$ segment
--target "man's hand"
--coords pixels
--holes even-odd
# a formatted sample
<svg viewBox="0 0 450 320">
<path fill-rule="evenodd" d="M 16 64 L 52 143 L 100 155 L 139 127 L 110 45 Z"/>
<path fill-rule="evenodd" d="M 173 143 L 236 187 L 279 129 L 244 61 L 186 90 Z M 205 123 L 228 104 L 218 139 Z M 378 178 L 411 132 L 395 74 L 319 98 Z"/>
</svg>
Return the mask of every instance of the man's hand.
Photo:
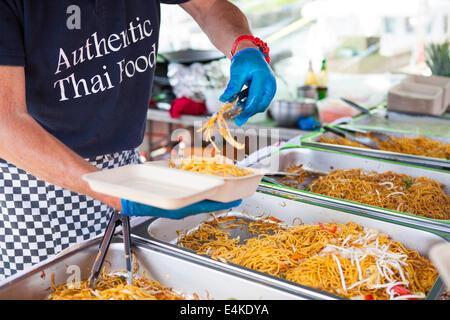
<svg viewBox="0 0 450 320">
<path fill-rule="evenodd" d="M 230 209 L 237 206 L 241 204 L 242 200 L 233 201 L 233 202 L 224 203 L 208 200 L 201 201 L 185 207 L 179 209 L 173 210 L 168 210 L 162 209 L 131 201 L 122 199 L 122 213 L 129 216 L 147 216 L 160 217 L 172 219 L 181 219 L 189 216 L 198 214 L 218 211 Z"/>
<path fill-rule="evenodd" d="M 243 110 L 235 119 L 236 125 L 240 126 L 247 122 L 248 118 L 257 113 L 264 112 L 270 104 L 276 92 L 276 81 L 274 76 L 262 53 L 258 49 L 248 48 L 240 51 L 234 56 L 231 63 L 230 76 L 230 80 L 226 89 L 220 98 L 221 102 L 229 102 L 234 101 L 235 97 L 242 89 L 244 85 L 250 88 L 248 97 Z"/>
</svg>

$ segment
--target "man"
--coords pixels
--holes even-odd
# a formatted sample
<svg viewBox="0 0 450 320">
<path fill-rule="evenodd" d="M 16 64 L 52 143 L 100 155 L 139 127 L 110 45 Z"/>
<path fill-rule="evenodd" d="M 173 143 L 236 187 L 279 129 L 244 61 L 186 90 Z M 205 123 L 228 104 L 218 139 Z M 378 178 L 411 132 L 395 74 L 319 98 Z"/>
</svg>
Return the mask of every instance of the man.
<svg viewBox="0 0 450 320">
<path fill-rule="evenodd" d="M 241 202 L 223 203 L 204 201 L 179 210 L 167 211 L 94 192 L 81 177 L 86 173 L 138 162 L 136 148 L 142 142 L 156 61 L 160 15 L 160 2 L 179 4 L 194 18 L 216 47 L 232 59 L 229 85 L 220 99 L 225 102 L 231 100 L 246 85 L 251 88 L 243 113 L 235 120 L 238 125 L 245 123 L 250 116 L 267 108 L 275 93 L 276 86 L 274 77 L 266 61 L 267 53 L 263 43 L 251 37 L 247 20 L 239 9 L 226 0 L 69 0 L 0 0 L 0 280 L 58 253 L 71 244 L 90 238 L 103 232 L 110 214 L 114 209 L 128 215 L 160 216 L 175 218 L 234 207 Z"/>
</svg>

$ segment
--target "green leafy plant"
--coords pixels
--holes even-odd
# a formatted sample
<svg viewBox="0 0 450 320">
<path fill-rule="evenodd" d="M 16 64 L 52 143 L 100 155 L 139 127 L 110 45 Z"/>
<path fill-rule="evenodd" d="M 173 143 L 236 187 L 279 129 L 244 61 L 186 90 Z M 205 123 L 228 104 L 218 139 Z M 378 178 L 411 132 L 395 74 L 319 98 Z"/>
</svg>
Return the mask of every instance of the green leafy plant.
<svg viewBox="0 0 450 320">
<path fill-rule="evenodd" d="M 410 178 L 406 177 L 405 177 L 401 180 L 403 180 L 403 183 L 404 181 L 406 185 L 406 189 L 408 189 L 412 184 L 412 180 Z"/>
<path fill-rule="evenodd" d="M 433 75 L 450 77 L 450 61 L 449 42 L 446 42 L 442 44 L 430 44 L 426 49 L 426 62 L 430 69 Z"/>
</svg>

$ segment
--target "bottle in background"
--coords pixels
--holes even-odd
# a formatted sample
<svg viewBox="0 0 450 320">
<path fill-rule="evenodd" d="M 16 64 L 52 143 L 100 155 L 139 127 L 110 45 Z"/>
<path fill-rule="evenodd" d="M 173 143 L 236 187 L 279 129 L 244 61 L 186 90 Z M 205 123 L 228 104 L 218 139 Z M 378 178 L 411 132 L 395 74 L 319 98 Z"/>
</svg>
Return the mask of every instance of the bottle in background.
<svg viewBox="0 0 450 320">
<path fill-rule="evenodd" d="M 323 99 L 327 97 L 328 74 L 328 73 L 326 65 L 326 61 L 325 58 L 322 62 L 321 70 L 319 72 L 317 76 L 317 82 L 318 98 L 319 100 Z"/>
<path fill-rule="evenodd" d="M 317 79 L 312 67 L 312 63 L 310 59 L 309 64 L 309 66 L 308 71 L 305 78 L 305 85 L 308 86 L 312 86 L 317 85 Z"/>
</svg>

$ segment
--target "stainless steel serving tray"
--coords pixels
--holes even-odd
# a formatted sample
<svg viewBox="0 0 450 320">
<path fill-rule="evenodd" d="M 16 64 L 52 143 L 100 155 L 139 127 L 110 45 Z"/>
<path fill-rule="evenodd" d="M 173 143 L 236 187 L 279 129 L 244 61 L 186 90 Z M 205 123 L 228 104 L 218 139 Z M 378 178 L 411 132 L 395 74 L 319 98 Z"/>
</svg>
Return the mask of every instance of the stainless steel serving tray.
<svg viewBox="0 0 450 320">
<path fill-rule="evenodd" d="M 262 215 L 269 215 L 281 220 L 288 225 L 296 224 L 300 221 L 305 224 L 313 224 L 331 222 L 344 224 L 350 222 L 376 229 L 387 234 L 393 239 L 399 241 L 409 248 L 416 250 L 423 256 L 427 256 L 430 249 L 435 245 L 447 242 L 443 237 L 428 231 L 420 230 L 405 226 L 362 215 L 321 206 L 303 201 L 288 199 L 273 195 L 258 192 L 251 197 L 246 199 L 240 206 L 229 211 L 215 214 L 216 216 L 231 215 L 256 218 Z M 132 229 L 132 233 L 134 237 L 165 248 L 174 252 L 179 252 L 198 261 L 213 261 L 227 269 L 232 273 L 251 274 L 254 281 L 269 281 L 281 290 L 288 290 L 313 299 L 344 299 L 334 295 L 263 273 L 230 263 L 224 263 L 203 255 L 199 255 L 190 250 L 176 245 L 181 232 L 188 232 L 197 228 L 204 221 L 213 219 L 213 215 L 205 213 L 199 215 L 191 216 L 181 220 L 173 220 L 161 218 L 148 221 Z M 426 299 L 437 299 L 446 286 L 439 277 Z"/>
<path fill-rule="evenodd" d="M 151 278 L 172 289 L 179 293 L 184 293 L 189 300 L 196 293 L 200 299 L 207 299 L 224 300 L 228 299 L 251 300 L 264 299 L 282 300 L 306 299 L 300 295 L 290 293 L 260 282 L 254 281 L 243 276 L 231 274 L 207 262 L 200 263 L 193 259 L 162 248 L 153 246 L 148 243 L 134 239 L 133 251 L 140 266 L 139 271 L 147 270 Z M 51 284 L 51 277 L 53 273 L 56 286 L 66 283 L 76 272 L 80 272 L 81 279 L 87 279 L 98 249 L 99 241 L 95 240 L 86 242 L 75 250 L 39 264 L 34 267 L 29 271 L 20 273 L 0 283 L 0 300 L 13 300 L 45 299 L 48 295 Z M 115 239 L 109 249 L 105 262 L 105 267 L 111 271 L 118 271 L 125 270 L 125 262 L 122 242 Z"/>
<path fill-rule="evenodd" d="M 446 113 L 441 116 L 410 114 L 392 111 L 387 109 L 385 105 L 381 105 L 376 108 L 371 109 L 369 114 L 362 114 L 355 117 L 348 122 L 349 126 L 370 130 L 387 130 L 393 132 L 411 133 L 437 137 L 450 137 L 450 113 Z"/>
<path fill-rule="evenodd" d="M 317 172 L 328 173 L 337 169 L 349 169 L 360 168 L 366 171 L 384 172 L 389 171 L 406 174 L 415 177 L 425 176 L 443 184 L 443 188 L 446 194 L 450 194 L 450 173 L 446 171 L 390 161 L 371 158 L 365 156 L 357 155 L 310 147 L 298 146 L 300 147 L 285 147 L 274 153 L 270 157 L 253 164 L 251 167 L 265 167 L 272 171 L 282 171 L 292 164 L 298 165 L 302 163 L 304 169 Z M 355 202 L 326 196 L 312 192 L 279 186 L 268 183 L 262 183 L 259 187 L 275 193 L 288 194 L 293 197 L 306 200 L 340 209 L 350 210 L 399 223 L 403 223 L 411 226 L 444 233 L 447 237 L 450 232 L 450 220 L 440 220 L 427 218 Z"/>
<path fill-rule="evenodd" d="M 439 169 L 446 170 L 450 170 L 450 160 L 429 157 L 412 155 L 388 151 L 365 148 L 319 142 L 322 136 L 331 137 L 338 137 L 334 133 L 326 132 L 322 129 L 321 130 L 304 136 L 300 138 L 301 145 L 349 153 L 400 162 Z M 412 133 L 404 133 L 385 130 L 377 130 L 373 129 L 369 131 L 386 133 L 398 137 L 404 136 L 411 137 L 416 137 L 420 134 Z M 445 143 L 450 143 L 450 137 L 440 137 L 425 135 L 426 136 Z M 344 128 L 347 127 L 351 128 L 351 126 L 340 125 Z M 449 122 L 449 129 L 450 127 L 450 120 Z"/>
<path fill-rule="evenodd" d="M 449 126 L 450 118 L 449 114 L 439 117 L 410 115 L 393 112 L 386 112 L 387 116 L 380 117 L 365 115 L 358 116 L 350 121 L 347 125 L 357 128 L 368 130 L 383 130 L 392 132 L 420 134 L 435 137 L 450 137 Z"/>
</svg>

